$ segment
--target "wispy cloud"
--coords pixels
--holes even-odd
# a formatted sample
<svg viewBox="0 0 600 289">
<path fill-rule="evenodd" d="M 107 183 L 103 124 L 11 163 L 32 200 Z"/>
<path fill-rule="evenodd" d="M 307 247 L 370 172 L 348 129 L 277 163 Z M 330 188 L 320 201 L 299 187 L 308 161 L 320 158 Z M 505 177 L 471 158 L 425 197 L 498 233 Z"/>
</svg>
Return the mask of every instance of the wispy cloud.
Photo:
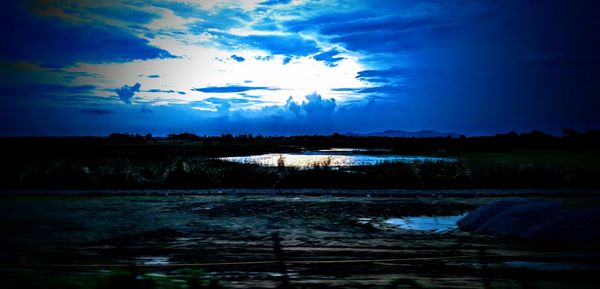
<svg viewBox="0 0 600 289">
<path fill-rule="evenodd" d="M 249 91 L 256 90 L 277 90 L 277 88 L 274 88 L 262 86 L 245 86 L 234 85 L 230 86 L 216 86 L 212 87 L 194 88 L 191 90 L 207 93 L 236 93 Z"/>
</svg>

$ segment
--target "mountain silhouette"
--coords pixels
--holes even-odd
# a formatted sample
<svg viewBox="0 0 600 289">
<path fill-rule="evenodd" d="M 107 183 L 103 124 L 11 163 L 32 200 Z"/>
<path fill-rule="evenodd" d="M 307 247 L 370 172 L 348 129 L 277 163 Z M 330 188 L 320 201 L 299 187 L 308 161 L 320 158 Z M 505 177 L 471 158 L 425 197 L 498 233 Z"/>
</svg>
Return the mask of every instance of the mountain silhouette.
<svg viewBox="0 0 600 289">
<path fill-rule="evenodd" d="M 407 138 L 409 137 L 422 138 L 445 137 L 457 137 L 461 136 L 457 133 L 453 132 L 446 133 L 433 130 L 424 130 L 412 132 L 400 130 L 393 130 L 389 129 L 391 130 L 387 130 L 380 132 L 374 132 L 358 134 L 359 133 L 347 133 L 347 135 L 358 136 L 365 136 L 370 137 L 368 136 L 379 137 L 403 137 Z"/>
</svg>

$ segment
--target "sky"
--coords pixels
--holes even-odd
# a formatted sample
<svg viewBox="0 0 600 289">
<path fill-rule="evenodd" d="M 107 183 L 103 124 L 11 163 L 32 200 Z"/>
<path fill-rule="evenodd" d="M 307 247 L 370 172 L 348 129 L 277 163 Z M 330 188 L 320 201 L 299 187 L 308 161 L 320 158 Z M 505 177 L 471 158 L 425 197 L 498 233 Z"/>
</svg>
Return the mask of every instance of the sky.
<svg viewBox="0 0 600 289">
<path fill-rule="evenodd" d="M 506 0 L 502 1 L 306 0 L 263 0 L 93 1 L 42 0 L 38 1 L 6 1 L 0 11 L 2 39 L 0 46 L 0 136 L 106 135 L 114 132 L 162 135 L 187 131 L 202 135 L 237 134 L 288 135 L 306 134 L 361 133 L 396 129 L 409 131 L 426 130 L 481 135 L 538 129 L 556 134 L 566 127 L 583 130 L 600 128 L 600 7 L 599 1 L 538 1 Z"/>
</svg>

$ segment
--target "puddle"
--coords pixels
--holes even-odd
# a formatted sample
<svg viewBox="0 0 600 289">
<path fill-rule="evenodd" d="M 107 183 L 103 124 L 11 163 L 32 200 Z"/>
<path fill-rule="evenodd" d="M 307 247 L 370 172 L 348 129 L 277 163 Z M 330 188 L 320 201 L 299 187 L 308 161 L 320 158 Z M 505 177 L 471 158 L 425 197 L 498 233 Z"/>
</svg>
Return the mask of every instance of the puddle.
<svg viewBox="0 0 600 289">
<path fill-rule="evenodd" d="M 519 268 L 536 270 L 545 271 L 569 271 L 592 270 L 596 270 L 600 269 L 600 266 L 589 265 L 573 263 L 555 262 L 544 262 L 522 261 L 508 261 L 503 263 L 510 268 Z"/>
<path fill-rule="evenodd" d="M 358 223 L 363 225 L 368 224 L 372 222 L 373 218 L 368 218 L 364 217 L 362 218 L 358 218 Z"/>
<path fill-rule="evenodd" d="M 136 257 L 135 260 L 139 263 L 143 265 L 166 265 L 170 264 L 169 258 L 168 257 L 156 256 L 143 256 L 139 257 Z"/>
<path fill-rule="evenodd" d="M 446 232 L 458 228 L 457 222 L 467 214 L 460 214 L 462 215 L 444 216 L 421 216 L 413 217 L 391 218 L 386 220 L 385 223 L 392 225 L 397 226 L 402 229 L 416 231 L 429 231 L 433 232 L 440 233 Z"/>
</svg>

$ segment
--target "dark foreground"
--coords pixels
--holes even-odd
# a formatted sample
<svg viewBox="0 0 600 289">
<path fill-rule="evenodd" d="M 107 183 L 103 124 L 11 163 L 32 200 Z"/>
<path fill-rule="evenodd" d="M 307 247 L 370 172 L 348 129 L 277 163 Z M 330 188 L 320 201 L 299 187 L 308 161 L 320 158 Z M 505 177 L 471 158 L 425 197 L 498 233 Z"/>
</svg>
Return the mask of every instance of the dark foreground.
<svg viewBox="0 0 600 289">
<path fill-rule="evenodd" d="M 200 137 L 189 134 L 172 135 L 167 138 L 156 138 L 116 134 L 106 137 L 0 138 L 0 189 L 38 190 L 133 189 L 164 189 L 263 188 L 289 189 L 306 188 L 361 189 L 453 189 L 596 188 L 600 188 L 600 130 L 585 133 L 567 132 L 562 138 L 535 132 L 519 134 L 514 133 L 485 137 L 431 138 L 356 137 L 336 134 L 328 136 L 253 137 L 248 135 L 211 137 Z M 274 168 L 251 163 L 231 163 L 218 158 L 251 155 L 312 152 L 333 149 L 362 149 L 357 154 L 411 156 L 449 158 L 457 161 L 382 162 L 375 165 L 337 166 L 327 162 L 315 162 L 305 169 L 298 169 L 283 161 Z"/>
<path fill-rule="evenodd" d="M 519 240 L 480 235 L 454 230 L 442 233 L 404 230 L 384 222 L 389 217 L 459 215 L 497 199 L 515 196 L 558 199 L 570 207 L 585 207 L 600 204 L 600 195 L 593 192 L 558 191 L 537 193 L 528 191 L 294 191 L 284 193 L 273 191 L 206 191 L 196 194 L 156 190 L 154 194 L 87 194 L 49 195 L 1 194 L 0 199 L 0 288 L 274 288 L 278 287 L 291 288 L 596 288 L 600 269 L 600 244 L 590 243 L 570 244 Z"/>
</svg>

